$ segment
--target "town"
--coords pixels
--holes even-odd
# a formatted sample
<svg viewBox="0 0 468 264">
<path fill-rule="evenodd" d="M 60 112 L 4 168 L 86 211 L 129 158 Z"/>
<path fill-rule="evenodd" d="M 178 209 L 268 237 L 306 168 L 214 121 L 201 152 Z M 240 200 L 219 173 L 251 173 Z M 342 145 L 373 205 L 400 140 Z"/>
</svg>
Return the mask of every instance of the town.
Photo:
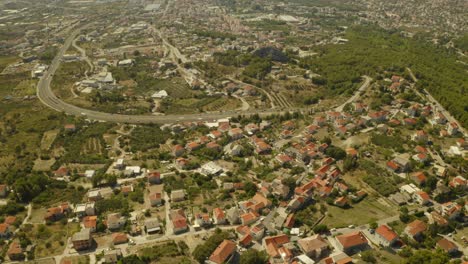
<svg viewBox="0 0 468 264">
<path fill-rule="evenodd" d="M 294 0 L 290 3 L 278 1 L 154 1 L 99 1 L 76 1 L 0 2 L 0 156 L 0 255 L 2 262 L 51 263 L 302 263 L 464 263 L 468 261 L 468 191 L 467 76 L 466 24 L 458 8 L 448 7 L 431 19 L 442 6 L 426 8 L 410 2 L 423 13 L 409 18 L 405 10 L 376 0 L 345 3 Z M 422 36 L 419 29 L 432 28 Z"/>
</svg>

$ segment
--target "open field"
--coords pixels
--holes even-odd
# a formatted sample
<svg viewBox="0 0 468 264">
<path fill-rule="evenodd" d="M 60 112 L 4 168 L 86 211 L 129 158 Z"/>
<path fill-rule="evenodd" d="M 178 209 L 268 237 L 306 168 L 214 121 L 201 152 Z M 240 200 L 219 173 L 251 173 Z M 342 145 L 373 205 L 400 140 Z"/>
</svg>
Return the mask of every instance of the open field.
<svg viewBox="0 0 468 264">
<path fill-rule="evenodd" d="M 64 225 L 58 222 L 51 225 L 37 224 L 32 225 L 30 224 L 24 226 L 23 229 L 28 237 L 36 242 L 35 253 L 35 257 L 38 258 L 48 257 L 48 256 L 61 254 L 65 247 L 68 237 L 79 230 L 80 228 L 78 223 L 68 223 Z"/>
<path fill-rule="evenodd" d="M 49 171 L 51 167 L 55 162 L 56 160 L 53 158 L 52 158 L 48 160 L 42 160 L 39 158 L 34 161 L 34 163 L 33 170 L 38 171 Z"/>
<path fill-rule="evenodd" d="M 51 258 L 49 258 L 47 259 L 35 260 L 24 262 L 26 264 L 56 264 L 55 259 Z"/>
<path fill-rule="evenodd" d="M 235 109 L 241 106 L 240 102 L 238 99 L 232 98 L 221 98 L 217 100 L 204 106 L 202 109 L 206 111 L 219 111 L 226 110 Z"/>
<path fill-rule="evenodd" d="M 61 260 L 61 262 L 66 261 L 71 261 L 72 264 L 85 264 L 90 263 L 89 257 L 87 256 L 74 256 L 72 257 L 66 257 Z"/>
<path fill-rule="evenodd" d="M 56 137 L 60 131 L 57 129 L 53 129 L 55 130 L 52 130 L 44 132 L 41 142 L 41 150 L 49 150 L 53 143 Z"/>
<path fill-rule="evenodd" d="M 81 153 L 86 154 L 96 154 L 96 153 L 101 155 L 102 153 L 102 147 L 99 139 L 95 137 L 91 137 L 93 138 L 89 138 L 83 146 L 81 152 Z"/>
<path fill-rule="evenodd" d="M 2 72 L 4 68 L 8 66 L 10 64 L 18 60 L 19 59 L 15 56 L 3 56 L 5 57 L 0 57 L 0 72 Z"/>
<path fill-rule="evenodd" d="M 352 224 L 355 225 L 360 225 L 369 223 L 377 220 L 382 219 L 393 216 L 397 214 L 396 209 L 392 207 L 385 207 L 380 203 L 373 197 L 368 197 L 356 204 L 352 204 L 352 207 L 348 209 L 344 209 L 334 206 L 327 206 L 328 212 L 326 217 L 323 222 L 323 223 L 328 225 L 330 227 L 344 227 Z"/>
</svg>

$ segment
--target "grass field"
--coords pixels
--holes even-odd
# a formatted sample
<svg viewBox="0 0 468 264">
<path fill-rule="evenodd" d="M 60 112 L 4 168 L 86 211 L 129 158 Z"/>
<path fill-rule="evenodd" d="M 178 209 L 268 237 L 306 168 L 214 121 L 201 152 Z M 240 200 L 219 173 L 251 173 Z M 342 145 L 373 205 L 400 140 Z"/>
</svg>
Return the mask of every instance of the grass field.
<svg viewBox="0 0 468 264">
<path fill-rule="evenodd" d="M 23 263 L 27 264 L 56 264 L 55 259 L 51 257 L 52 258 L 37 260 L 27 261 Z"/>
<path fill-rule="evenodd" d="M 56 137 L 60 131 L 57 129 L 53 129 L 55 130 L 52 130 L 44 132 L 41 142 L 41 150 L 49 150 L 53 143 Z"/>
<path fill-rule="evenodd" d="M 348 209 L 344 209 L 334 206 L 327 206 L 328 212 L 326 217 L 322 223 L 326 224 L 330 227 L 336 227 L 334 228 L 344 227 L 352 224 L 355 225 L 360 225 L 369 223 L 377 220 L 382 219 L 393 216 L 397 214 L 395 208 L 391 207 L 385 207 L 374 198 L 372 197 L 368 197 L 358 203 L 351 206 L 353 207 Z"/>
<path fill-rule="evenodd" d="M 102 147 L 99 139 L 95 137 L 91 137 L 93 138 L 89 138 L 83 146 L 81 152 L 81 153 L 86 154 L 96 154 L 96 153 L 101 155 L 102 153 Z"/>
<path fill-rule="evenodd" d="M 26 230 L 27 235 L 36 242 L 35 254 L 36 258 L 40 258 L 55 255 L 61 254 L 65 248 L 68 237 L 79 230 L 80 228 L 78 223 L 70 223 L 63 225 L 60 223 L 55 223 L 51 225 L 45 225 L 41 224 L 30 226 L 30 230 Z"/>
<path fill-rule="evenodd" d="M 18 97 L 27 96 L 35 95 L 36 93 L 37 80 L 35 79 L 26 79 L 28 80 L 23 80 L 14 88 L 14 92 L 15 96 L 20 96 Z"/>
<path fill-rule="evenodd" d="M 19 59 L 15 56 L 2 56 L 4 57 L 0 57 L 0 72 L 2 72 L 5 67 L 14 62 L 18 60 Z"/>
<path fill-rule="evenodd" d="M 34 161 L 34 163 L 33 170 L 38 171 L 49 171 L 51 167 L 55 162 L 55 160 L 54 158 L 47 160 L 42 160 L 39 158 Z"/>
<path fill-rule="evenodd" d="M 64 261 L 71 261 L 72 264 L 86 264 L 90 263 L 89 256 L 75 256 L 71 257 L 66 257 L 62 259 L 62 263 Z"/>
<path fill-rule="evenodd" d="M 202 108 L 205 111 L 215 111 L 230 110 L 238 108 L 242 105 L 241 104 L 239 100 L 234 98 L 221 98 L 217 100 L 206 105 Z"/>
</svg>

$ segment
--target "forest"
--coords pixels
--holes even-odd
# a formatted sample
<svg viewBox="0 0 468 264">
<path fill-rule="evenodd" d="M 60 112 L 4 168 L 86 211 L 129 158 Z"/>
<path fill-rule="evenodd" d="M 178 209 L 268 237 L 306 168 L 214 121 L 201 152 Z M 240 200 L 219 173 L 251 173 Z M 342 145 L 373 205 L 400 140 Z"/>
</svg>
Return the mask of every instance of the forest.
<svg viewBox="0 0 468 264">
<path fill-rule="evenodd" d="M 375 77 L 384 73 L 400 74 L 404 75 L 407 67 L 411 69 L 418 79 L 417 88 L 427 90 L 466 127 L 468 123 L 468 96 L 466 92 L 468 84 L 467 66 L 457 62 L 457 56 L 455 51 L 434 45 L 421 36 L 416 35 L 412 38 L 402 37 L 398 31 L 388 31 L 375 26 L 366 25 L 351 27 L 346 33 L 344 37 L 349 40 L 346 44 L 338 45 L 331 44 L 317 47 L 318 57 L 308 57 L 301 60 L 300 65 L 321 75 L 326 79 L 326 86 L 332 94 L 351 93 L 357 86 L 360 76 L 367 75 Z"/>
</svg>

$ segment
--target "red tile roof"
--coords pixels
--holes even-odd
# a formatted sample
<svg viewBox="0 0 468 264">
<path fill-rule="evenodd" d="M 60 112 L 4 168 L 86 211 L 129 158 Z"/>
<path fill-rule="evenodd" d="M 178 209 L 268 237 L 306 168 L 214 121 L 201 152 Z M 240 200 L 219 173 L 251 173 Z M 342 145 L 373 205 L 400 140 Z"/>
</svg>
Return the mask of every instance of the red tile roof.
<svg viewBox="0 0 468 264">
<path fill-rule="evenodd" d="M 413 236 L 414 236 L 425 231 L 426 229 L 426 224 L 420 220 L 414 220 L 414 221 L 408 224 L 406 228 L 407 232 L 408 233 Z"/>
<path fill-rule="evenodd" d="M 375 231 L 375 233 L 379 234 L 382 237 L 388 242 L 390 242 L 397 238 L 398 238 L 398 236 L 391 228 L 386 225 L 380 225 Z"/>
<path fill-rule="evenodd" d="M 228 258 L 228 257 L 234 253 L 236 248 L 236 244 L 233 242 L 229 240 L 224 240 L 215 250 L 211 255 L 209 259 L 211 261 L 215 263 L 220 264 L 224 263 Z"/>
<path fill-rule="evenodd" d="M 341 235 L 339 236 L 335 236 L 338 241 L 343 247 L 345 249 L 357 246 L 368 243 L 367 239 L 364 236 L 360 231 L 356 231 L 351 233 Z"/>
</svg>

